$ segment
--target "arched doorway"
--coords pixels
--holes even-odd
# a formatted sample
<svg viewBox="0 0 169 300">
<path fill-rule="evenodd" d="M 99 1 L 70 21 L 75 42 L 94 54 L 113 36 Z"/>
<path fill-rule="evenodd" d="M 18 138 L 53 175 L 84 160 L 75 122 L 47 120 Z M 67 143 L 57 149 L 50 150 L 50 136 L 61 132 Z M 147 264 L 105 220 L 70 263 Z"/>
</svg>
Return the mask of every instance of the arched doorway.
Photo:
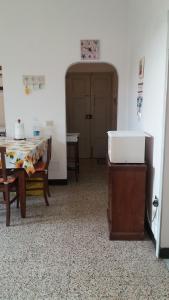
<svg viewBox="0 0 169 300">
<path fill-rule="evenodd" d="M 118 79 L 117 71 L 112 65 L 105 63 L 78 63 L 69 67 L 66 76 L 66 102 L 67 124 L 67 132 L 76 132 L 80 133 L 79 150 L 79 158 L 105 158 L 107 153 L 107 136 L 106 132 L 109 130 L 116 130 L 117 126 L 117 101 Z"/>
</svg>

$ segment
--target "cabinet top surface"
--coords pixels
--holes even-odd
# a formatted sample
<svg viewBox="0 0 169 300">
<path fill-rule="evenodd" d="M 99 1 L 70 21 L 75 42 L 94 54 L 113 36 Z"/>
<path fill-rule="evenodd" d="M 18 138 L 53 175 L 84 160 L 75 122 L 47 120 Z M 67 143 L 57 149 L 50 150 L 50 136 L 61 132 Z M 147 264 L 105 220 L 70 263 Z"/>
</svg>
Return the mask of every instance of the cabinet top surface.
<svg viewBox="0 0 169 300">
<path fill-rule="evenodd" d="M 125 168 L 123 169 L 128 168 L 145 168 L 147 167 L 146 163 L 129 163 L 131 164 L 125 163 L 111 163 L 109 159 L 108 161 L 108 166 L 112 168 Z"/>
</svg>

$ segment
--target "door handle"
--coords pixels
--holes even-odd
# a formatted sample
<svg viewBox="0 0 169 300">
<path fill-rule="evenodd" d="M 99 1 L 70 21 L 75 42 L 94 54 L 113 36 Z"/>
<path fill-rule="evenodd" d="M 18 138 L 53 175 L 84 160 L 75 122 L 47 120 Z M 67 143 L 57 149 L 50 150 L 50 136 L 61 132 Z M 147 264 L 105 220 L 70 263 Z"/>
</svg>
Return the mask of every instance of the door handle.
<svg viewBox="0 0 169 300">
<path fill-rule="evenodd" d="M 91 114 L 87 114 L 84 116 L 86 117 L 84 118 L 89 120 L 93 118 L 93 115 Z"/>
</svg>

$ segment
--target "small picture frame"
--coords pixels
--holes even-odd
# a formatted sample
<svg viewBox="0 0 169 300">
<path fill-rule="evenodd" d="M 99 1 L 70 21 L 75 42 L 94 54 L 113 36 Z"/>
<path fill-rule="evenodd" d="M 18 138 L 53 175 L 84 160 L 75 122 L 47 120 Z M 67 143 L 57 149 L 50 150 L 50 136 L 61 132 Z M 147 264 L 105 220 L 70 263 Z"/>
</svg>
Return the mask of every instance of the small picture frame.
<svg viewBox="0 0 169 300">
<path fill-rule="evenodd" d="M 99 59 L 99 57 L 100 45 L 99 40 L 81 40 L 81 59 L 84 60 L 95 60 Z"/>
<path fill-rule="evenodd" d="M 33 91 L 43 89 L 45 86 L 45 76 L 43 75 L 23 75 L 23 82 L 25 94 L 28 95 Z"/>
<path fill-rule="evenodd" d="M 144 78 L 144 73 L 145 61 L 145 57 L 142 57 L 139 62 L 139 78 L 142 79 Z"/>
</svg>

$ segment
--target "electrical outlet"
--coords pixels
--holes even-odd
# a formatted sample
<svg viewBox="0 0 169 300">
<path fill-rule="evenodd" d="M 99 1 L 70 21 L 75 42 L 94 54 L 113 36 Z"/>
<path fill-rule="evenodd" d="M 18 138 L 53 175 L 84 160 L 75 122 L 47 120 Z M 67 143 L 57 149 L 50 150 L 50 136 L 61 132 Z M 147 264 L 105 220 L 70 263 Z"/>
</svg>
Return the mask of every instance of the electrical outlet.
<svg viewBox="0 0 169 300">
<path fill-rule="evenodd" d="M 155 194 L 155 197 L 153 203 L 152 203 L 154 207 L 158 207 L 159 205 L 159 200 L 157 196 Z"/>
<path fill-rule="evenodd" d="M 46 121 L 46 126 L 52 127 L 54 124 L 53 120 L 50 120 Z"/>
</svg>

